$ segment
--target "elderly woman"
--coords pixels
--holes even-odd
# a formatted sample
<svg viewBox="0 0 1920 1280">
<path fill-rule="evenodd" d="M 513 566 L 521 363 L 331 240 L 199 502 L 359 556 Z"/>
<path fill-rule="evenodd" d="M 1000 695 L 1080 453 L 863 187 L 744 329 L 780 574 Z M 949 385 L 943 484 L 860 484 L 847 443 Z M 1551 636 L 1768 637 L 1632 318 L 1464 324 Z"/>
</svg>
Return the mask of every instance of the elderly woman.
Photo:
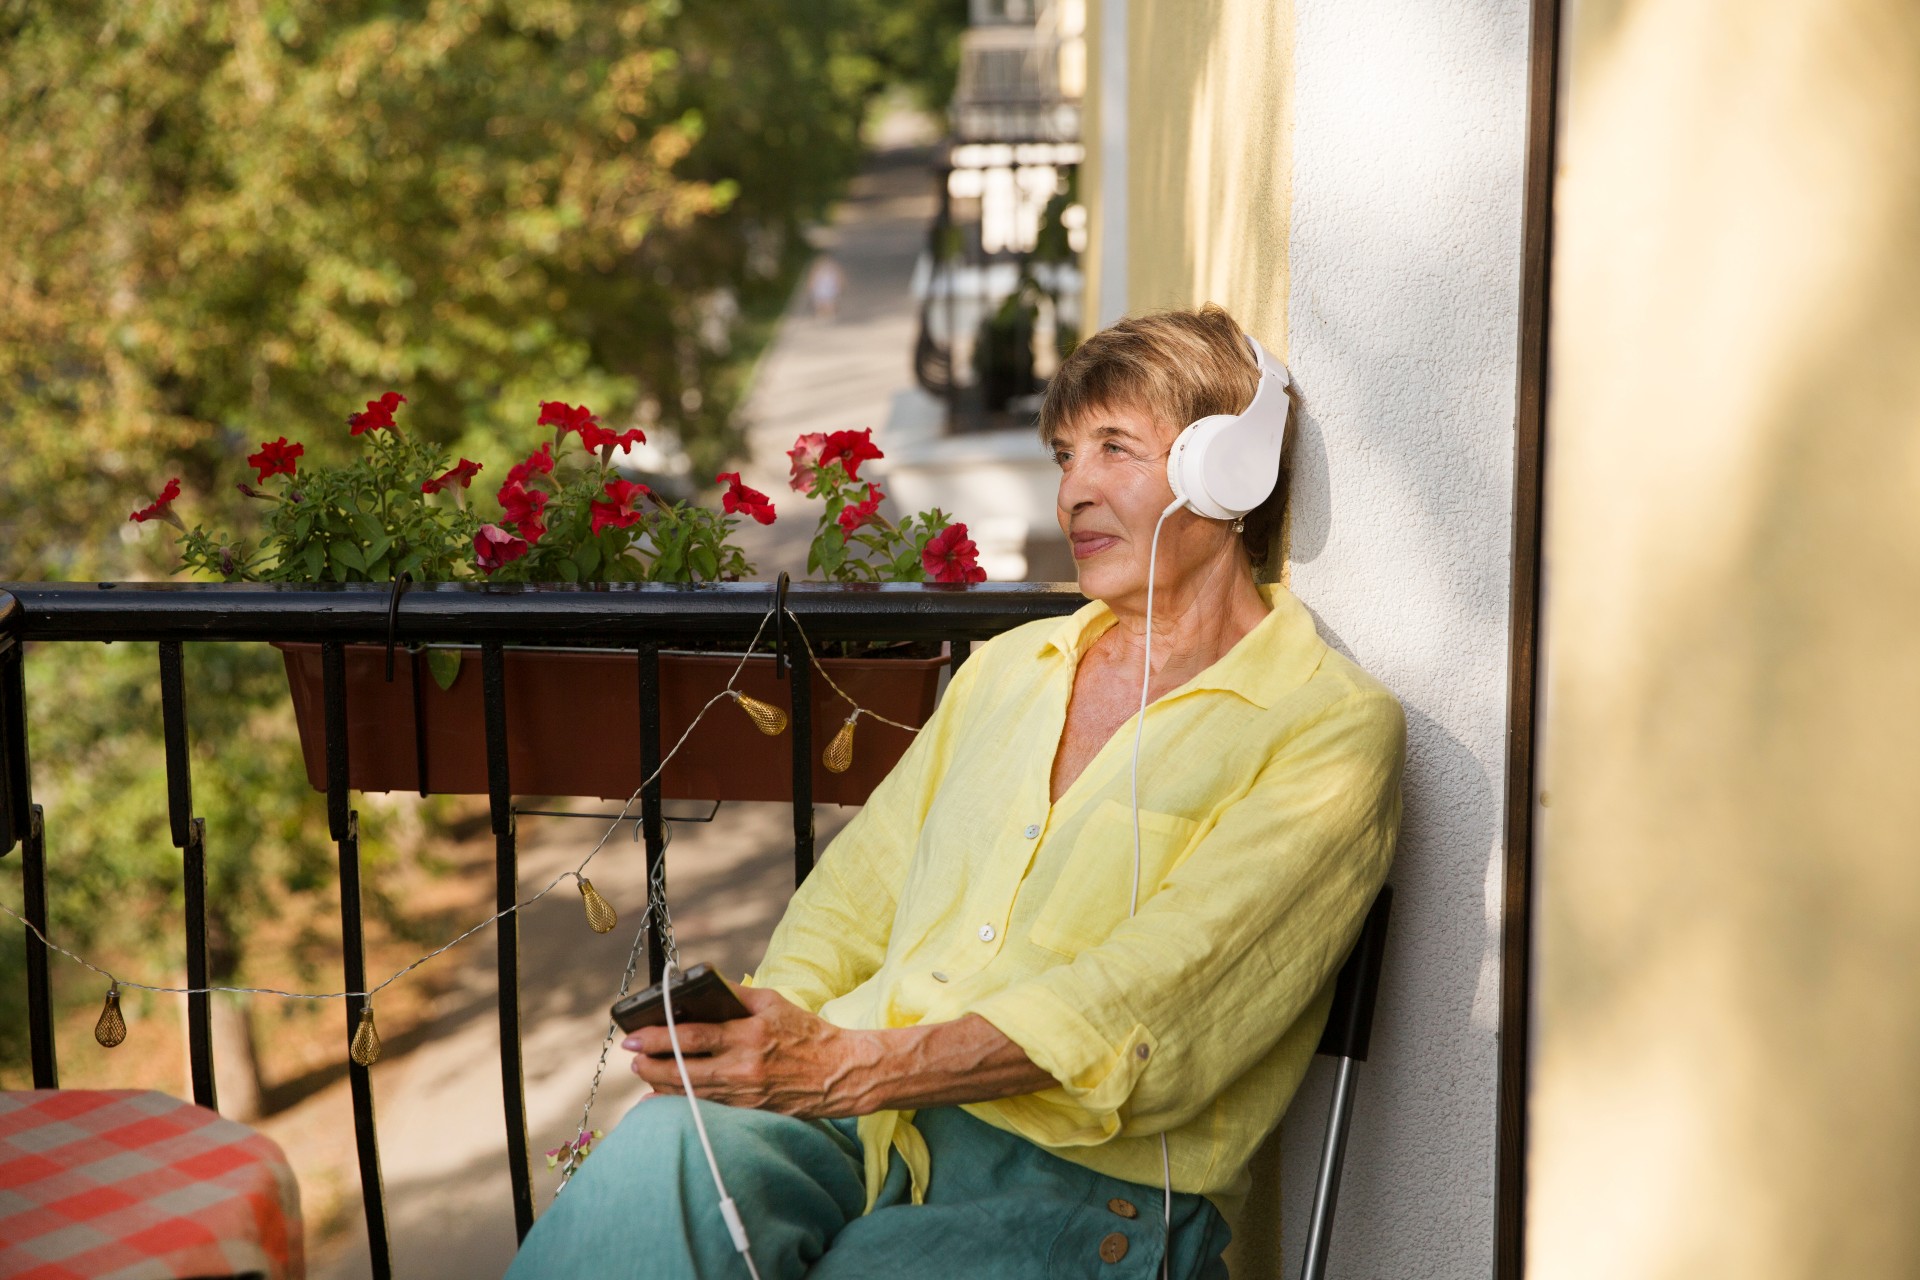
<svg viewBox="0 0 1920 1280">
<path fill-rule="evenodd" d="M 1397 828 L 1404 729 L 1399 705 L 1381 686 L 1319 639 L 1307 610 L 1283 588 L 1256 583 L 1277 525 L 1278 493 L 1237 524 L 1178 510 L 1159 531 L 1148 688 L 1138 771 L 1139 884 L 1135 903 L 1134 732 L 1146 651 L 1150 542 L 1171 497 L 1166 456 L 1188 422 L 1246 409 L 1259 378 L 1240 327 L 1211 307 L 1126 320 L 1084 342 L 1052 380 L 1040 430 L 1060 469 L 1057 511 L 1090 603 L 1069 619 L 1030 623 L 983 645 L 961 669 L 916 742 L 795 895 L 743 1000 L 751 1017 L 678 1029 L 693 1088 L 760 1277 L 1034 1276 L 1224 1276 L 1225 1219 L 1246 1191 L 1246 1164 L 1293 1097 L 1327 1017 L 1333 976 L 1386 872 Z M 633 1109 L 534 1228 L 510 1276 L 745 1277 L 685 1102 L 649 1099 Z M 630 1037 L 635 1070 L 661 1095 L 684 1089 L 664 1029 Z"/>
</svg>

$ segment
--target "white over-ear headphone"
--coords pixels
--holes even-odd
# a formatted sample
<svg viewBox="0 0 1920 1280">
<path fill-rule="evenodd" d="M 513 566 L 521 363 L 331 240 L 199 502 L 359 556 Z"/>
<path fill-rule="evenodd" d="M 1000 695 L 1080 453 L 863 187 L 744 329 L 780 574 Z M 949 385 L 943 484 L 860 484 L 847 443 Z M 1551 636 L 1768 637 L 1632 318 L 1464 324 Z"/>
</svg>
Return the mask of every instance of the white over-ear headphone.
<svg viewBox="0 0 1920 1280">
<path fill-rule="evenodd" d="M 1253 402 L 1240 414 L 1206 416 L 1187 426 L 1175 440 L 1168 458 L 1168 477 L 1178 505 L 1186 505 L 1201 516 L 1222 520 L 1236 520 L 1252 511 L 1272 493 L 1277 482 L 1290 405 L 1286 392 L 1291 377 L 1284 366 L 1270 358 L 1254 338 L 1246 336 L 1260 376 Z"/>
</svg>

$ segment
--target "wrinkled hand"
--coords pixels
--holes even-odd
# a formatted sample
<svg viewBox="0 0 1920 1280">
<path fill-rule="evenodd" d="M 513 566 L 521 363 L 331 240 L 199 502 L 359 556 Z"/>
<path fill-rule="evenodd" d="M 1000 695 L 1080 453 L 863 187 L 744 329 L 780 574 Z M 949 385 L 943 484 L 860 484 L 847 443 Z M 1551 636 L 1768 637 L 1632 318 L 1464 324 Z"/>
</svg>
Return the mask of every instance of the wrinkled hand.
<svg viewBox="0 0 1920 1280">
<path fill-rule="evenodd" d="M 708 1101 L 808 1118 L 849 1117 L 874 1109 L 866 1097 L 868 1077 L 881 1054 L 872 1033 L 841 1029 L 770 990 L 737 987 L 734 992 L 752 1016 L 721 1023 L 678 1023 L 676 1029 L 694 1094 Z M 631 1069 L 659 1093 L 679 1096 L 685 1093 L 665 1026 L 644 1028 L 623 1039 L 622 1048 L 636 1052 Z"/>
</svg>

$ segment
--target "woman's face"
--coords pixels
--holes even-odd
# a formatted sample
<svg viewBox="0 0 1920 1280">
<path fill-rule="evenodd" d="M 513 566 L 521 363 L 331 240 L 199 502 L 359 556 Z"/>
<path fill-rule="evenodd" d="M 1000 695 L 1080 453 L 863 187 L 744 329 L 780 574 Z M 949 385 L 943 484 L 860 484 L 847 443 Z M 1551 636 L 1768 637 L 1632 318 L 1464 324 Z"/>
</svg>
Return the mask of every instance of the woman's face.
<svg viewBox="0 0 1920 1280">
<path fill-rule="evenodd" d="M 1151 542 L 1159 514 L 1174 500 L 1165 460 L 1177 432 L 1158 426 L 1136 408 L 1100 408 L 1086 414 L 1053 438 L 1054 457 L 1061 470 L 1056 514 L 1073 552 L 1082 594 L 1105 602 L 1117 611 L 1144 611 Z M 1237 554 L 1238 538 L 1227 522 L 1204 519 L 1183 508 L 1168 518 L 1160 536 L 1156 590 L 1184 581 L 1207 563 Z"/>
</svg>

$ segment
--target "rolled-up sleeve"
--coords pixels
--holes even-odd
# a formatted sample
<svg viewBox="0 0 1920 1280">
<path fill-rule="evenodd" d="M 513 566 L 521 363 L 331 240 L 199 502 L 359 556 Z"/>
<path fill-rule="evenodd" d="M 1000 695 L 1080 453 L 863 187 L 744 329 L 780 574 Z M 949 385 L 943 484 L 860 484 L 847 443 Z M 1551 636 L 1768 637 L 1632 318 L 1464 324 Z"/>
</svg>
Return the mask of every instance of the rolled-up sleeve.
<svg viewBox="0 0 1920 1280">
<path fill-rule="evenodd" d="M 1059 1083 L 1055 1088 L 994 1104 L 999 1115 L 1030 1139 L 1055 1147 L 1096 1145 L 1115 1137 L 1158 1133 L 1182 1125 L 1263 1057 L 1326 991 L 1386 874 L 1398 825 L 1405 736 L 1403 712 L 1392 696 L 1374 687 L 1351 690 L 1290 736 L 1141 905 L 1098 946 L 985 998 L 973 1007 Z"/>
</svg>

